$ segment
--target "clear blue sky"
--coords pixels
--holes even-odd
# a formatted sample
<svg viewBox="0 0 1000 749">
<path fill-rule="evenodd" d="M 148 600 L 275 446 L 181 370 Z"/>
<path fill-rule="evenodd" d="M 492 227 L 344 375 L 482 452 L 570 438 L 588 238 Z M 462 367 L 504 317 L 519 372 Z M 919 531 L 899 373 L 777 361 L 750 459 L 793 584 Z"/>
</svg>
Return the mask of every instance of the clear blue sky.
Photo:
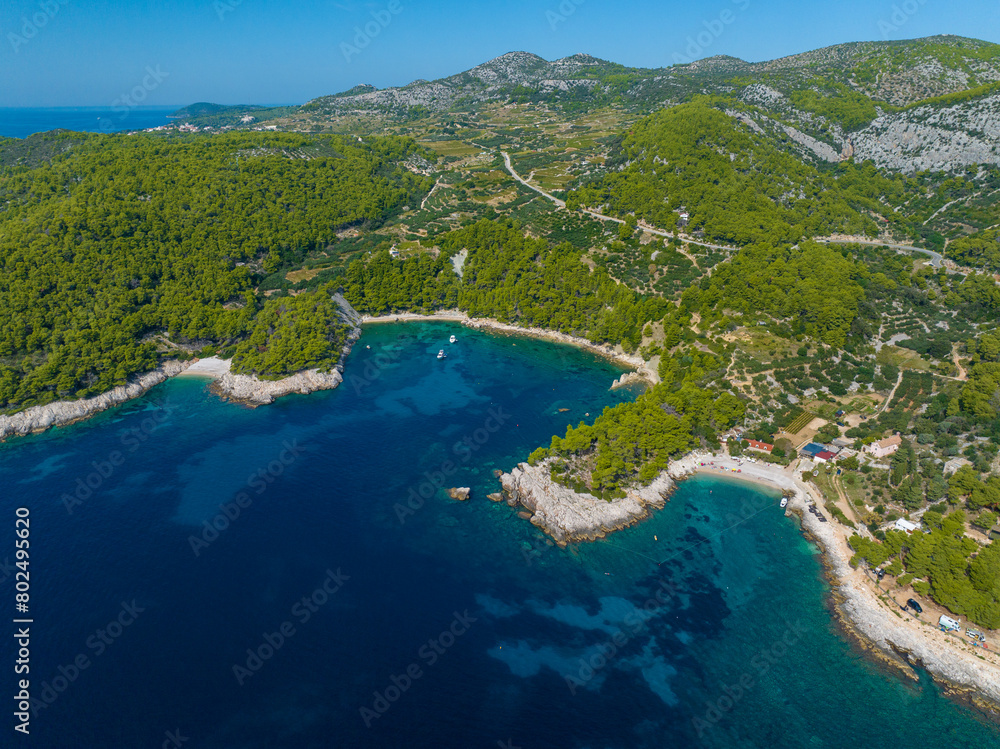
<svg viewBox="0 0 1000 749">
<path fill-rule="evenodd" d="M 847 0 L 837 3 L 749 0 L 612 2 L 608 0 L 518 0 L 475 2 L 448 0 L 300 0 L 6 0 L 0 8 L 0 106 L 107 106 L 140 86 L 144 105 L 185 104 L 200 101 L 227 103 L 297 103 L 366 82 L 382 87 L 451 75 L 511 50 L 526 50 L 551 60 L 582 51 L 632 66 L 655 67 L 669 65 L 693 52 L 695 57 L 728 54 L 756 62 L 847 41 L 911 38 L 946 33 L 1000 41 L 1000 7 L 995 0 L 954 3 L 943 0 Z M 356 26 L 378 31 L 364 47 L 353 51 Z"/>
</svg>

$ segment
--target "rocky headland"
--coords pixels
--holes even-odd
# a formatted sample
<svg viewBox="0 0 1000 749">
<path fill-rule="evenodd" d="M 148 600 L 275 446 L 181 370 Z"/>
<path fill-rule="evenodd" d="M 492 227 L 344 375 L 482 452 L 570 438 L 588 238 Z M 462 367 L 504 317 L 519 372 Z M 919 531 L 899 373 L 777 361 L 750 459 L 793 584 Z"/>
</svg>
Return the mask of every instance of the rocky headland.
<svg viewBox="0 0 1000 749">
<path fill-rule="evenodd" d="M 344 363 L 354 344 L 361 335 L 362 316 L 339 294 L 333 294 L 333 300 L 339 305 L 341 319 L 349 331 L 336 366 L 327 373 L 315 369 L 299 372 L 279 380 L 262 380 L 253 375 L 243 375 L 230 373 L 230 362 L 216 357 L 185 362 L 171 360 L 165 362 L 155 369 L 134 378 L 128 383 L 93 397 L 72 401 L 61 401 L 41 406 L 34 406 L 12 415 L 0 415 L 0 439 L 44 431 L 50 428 L 75 423 L 140 396 L 156 385 L 189 370 L 191 375 L 210 377 L 216 380 L 211 387 L 214 393 L 233 401 L 255 406 L 272 403 L 276 398 L 292 393 L 310 393 L 319 390 L 336 388 L 343 380 L 342 374 Z"/>
<path fill-rule="evenodd" d="M 343 381 L 344 363 L 361 334 L 362 316 L 338 293 L 331 298 L 339 305 L 341 321 L 350 328 L 337 363 L 329 372 L 316 369 L 305 370 L 277 380 L 263 380 L 254 375 L 235 374 L 228 371 L 217 378 L 210 388 L 214 393 L 231 401 L 254 407 L 273 403 L 275 399 L 292 393 L 307 394 L 321 390 L 336 389 Z"/>
<path fill-rule="evenodd" d="M 591 541 L 605 537 L 608 533 L 630 526 L 648 517 L 653 508 L 662 508 L 675 484 L 665 472 L 647 486 L 627 489 L 625 497 L 608 501 L 587 493 L 579 493 L 551 480 L 550 459 L 533 466 L 523 463 L 499 477 L 509 505 L 524 507 L 530 514 L 530 522 L 552 537 L 558 545 L 563 546 L 576 541 Z"/>
<path fill-rule="evenodd" d="M 74 401 L 60 401 L 45 405 L 31 407 L 15 414 L 0 416 L 0 439 L 44 431 L 52 427 L 61 426 L 77 422 L 142 395 L 156 385 L 182 372 L 190 365 L 186 362 L 168 361 L 153 371 L 140 375 L 128 383 L 93 397 Z"/>
<path fill-rule="evenodd" d="M 510 506 L 525 508 L 518 514 L 552 537 L 561 548 L 575 541 L 592 541 L 647 518 L 653 509 L 661 507 L 677 483 L 699 472 L 759 484 L 776 489 L 789 498 L 787 513 L 798 517 L 804 535 L 822 550 L 826 574 L 831 586 L 835 612 L 846 633 L 879 660 L 899 668 L 907 677 L 916 678 L 911 666 L 923 667 L 951 694 L 997 716 L 1000 703 L 1000 657 L 992 650 L 974 649 L 961 638 L 938 631 L 935 614 L 919 618 L 903 613 L 891 594 L 850 563 L 853 552 L 847 540 L 853 531 L 835 521 L 822 522 L 810 508 L 823 508 L 826 502 L 816 487 L 801 482 L 792 468 L 734 460 L 724 453 L 693 452 L 676 461 L 648 487 L 628 490 L 626 497 L 609 502 L 552 482 L 548 459 L 533 467 L 523 463 L 499 477 L 504 495 L 489 495 L 492 501 L 506 500 Z"/>
</svg>

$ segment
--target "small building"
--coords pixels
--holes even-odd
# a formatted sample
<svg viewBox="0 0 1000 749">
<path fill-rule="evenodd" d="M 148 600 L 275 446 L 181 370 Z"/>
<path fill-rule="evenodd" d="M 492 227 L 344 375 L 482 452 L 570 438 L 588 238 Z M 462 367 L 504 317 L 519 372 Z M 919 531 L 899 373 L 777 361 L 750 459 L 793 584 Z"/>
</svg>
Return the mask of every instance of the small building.
<svg viewBox="0 0 1000 749">
<path fill-rule="evenodd" d="M 834 459 L 836 455 L 830 451 L 824 450 L 814 455 L 813 458 L 815 461 L 824 463 Z"/>
<path fill-rule="evenodd" d="M 815 443 L 809 443 L 800 449 L 800 452 L 813 457 L 818 454 L 825 451 L 826 448 L 822 445 Z"/>
<path fill-rule="evenodd" d="M 989 536 L 992 541 L 1000 540 L 1000 524 L 989 531 Z"/>
<path fill-rule="evenodd" d="M 851 439 L 844 437 L 836 437 L 831 444 L 839 448 L 849 448 L 853 445 L 854 441 Z"/>
<path fill-rule="evenodd" d="M 973 464 L 969 460 L 963 457 L 956 457 L 949 460 L 944 464 L 943 471 L 943 475 L 947 477 L 957 472 L 962 466 L 970 466 Z"/>
<path fill-rule="evenodd" d="M 751 439 L 752 440 L 748 440 L 749 445 L 747 449 L 751 449 L 770 454 L 774 447 L 774 445 Z"/>
<path fill-rule="evenodd" d="M 896 435 L 870 444 L 865 446 L 864 450 L 877 458 L 885 457 L 894 453 L 898 450 L 902 442 L 900 435 Z"/>
<path fill-rule="evenodd" d="M 917 524 L 901 518 L 895 521 L 894 525 L 894 529 L 910 534 L 918 530 L 920 526 Z"/>
</svg>

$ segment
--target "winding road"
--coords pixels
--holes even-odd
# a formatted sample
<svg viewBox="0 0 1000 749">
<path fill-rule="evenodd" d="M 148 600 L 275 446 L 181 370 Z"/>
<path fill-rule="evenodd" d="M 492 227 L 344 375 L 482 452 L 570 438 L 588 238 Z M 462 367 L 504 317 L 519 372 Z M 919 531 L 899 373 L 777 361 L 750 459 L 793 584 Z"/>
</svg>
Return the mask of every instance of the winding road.
<svg viewBox="0 0 1000 749">
<path fill-rule="evenodd" d="M 813 241 L 829 244 L 861 244 L 873 246 L 885 246 L 898 251 L 913 252 L 928 255 L 931 259 L 931 265 L 935 268 L 942 268 L 944 259 L 940 253 L 927 249 L 872 240 L 841 239 L 817 238 Z"/>
<path fill-rule="evenodd" d="M 513 167 L 509 153 L 505 151 L 501 151 L 507 170 L 513 178 L 526 187 L 542 195 L 554 203 L 561 209 L 566 209 L 565 202 L 537 186 L 532 184 L 520 176 Z M 739 248 L 714 244 L 698 241 L 678 232 L 677 238 L 685 243 L 708 248 L 731 251 Z M 580 212 L 602 221 L 608 221 L 620 224 L 627 223 L 622 219 L 581 207 Z M 640 221 L 638 227 L 647 233 L 670 239 L 675 237 L 674 233 L 654 228 L 645 223 Z M 681 254 L 691 261 L 696 268 L 700 268 L 696 258 L 682 248 L 674 248 Z"/>
<path fill-rule="evenodd" d="M 829 244 L 861 244 L 873 246 L 885 246 L 898 251 L 923 254 L 930 257 L 932 268 L 943 268 L 945 258 L 939 253 L 928 249 L 873 240 L 817 238 L 813 241 Z M 516 181 L 550 200 L 560 209 L 566 209 L 565 202 L 541 188 L 531 183 L 518 174 L 514 168 L 508 151 L 501 151 L 507 170 Z M 709 248 L 729 251 L 737 248 L 698 241 L 679 233 L 677 237 L 688 244 Z M 581 212 L 599 220 L 625 224 L 624 220 L 581 207 Z M 645 232 L 667 238 L 674 238 L 674 233 L 653 228 L 643 222 L 639 222 L 638 226 Z M 696 267 L 700 267 L 695 258 L 684 250 L 677 250 L 694 263 Z"/>
</svg>

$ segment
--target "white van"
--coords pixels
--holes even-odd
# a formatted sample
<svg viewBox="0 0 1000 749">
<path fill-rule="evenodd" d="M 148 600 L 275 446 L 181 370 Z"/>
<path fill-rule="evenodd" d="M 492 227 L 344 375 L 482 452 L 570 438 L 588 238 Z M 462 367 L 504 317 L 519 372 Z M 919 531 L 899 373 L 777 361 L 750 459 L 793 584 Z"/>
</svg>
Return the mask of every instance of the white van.
<svg viewBox="0 0 1000 749">
<path fill-rule="evenodd" d="M 958 631 L 962 628 L 959 622 L 945 615 L 941 615 L 939 619 L 939 625 L 943 631 Z"/>
</svg>

